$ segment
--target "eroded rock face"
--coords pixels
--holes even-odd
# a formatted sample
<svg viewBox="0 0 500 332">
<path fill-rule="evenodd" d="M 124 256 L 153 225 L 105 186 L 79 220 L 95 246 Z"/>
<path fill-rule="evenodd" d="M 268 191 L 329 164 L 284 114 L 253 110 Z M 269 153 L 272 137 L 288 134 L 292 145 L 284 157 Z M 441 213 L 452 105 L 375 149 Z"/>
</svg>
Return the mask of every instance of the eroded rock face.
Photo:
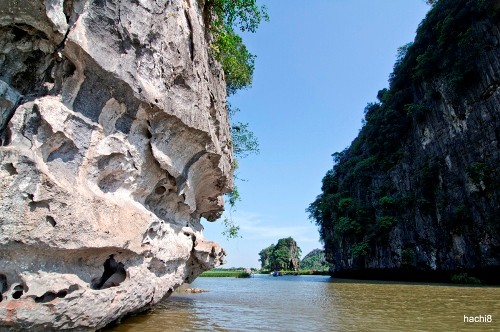
<svg viewBox="0 0 500 332">
<path fill-rule="evenodd" d="M 155 304 L 184 282 L 193 280 L 199 273 L 222 263 L 225 253 L 218 244 L 204 240 L 200 218 L 216 220 L 224 207 L 220 196 L 232 187 L 230 136 L 225 105 L 225 85 L 222 71 L 210 58 L 206 39 L 204 3 L 193 0 L 148 0 L 130 1 L 108 0 L 0 0 L 0 292 L 0 330 L 33 329 L 97 329 L 129 313 Z"/>
</svg>

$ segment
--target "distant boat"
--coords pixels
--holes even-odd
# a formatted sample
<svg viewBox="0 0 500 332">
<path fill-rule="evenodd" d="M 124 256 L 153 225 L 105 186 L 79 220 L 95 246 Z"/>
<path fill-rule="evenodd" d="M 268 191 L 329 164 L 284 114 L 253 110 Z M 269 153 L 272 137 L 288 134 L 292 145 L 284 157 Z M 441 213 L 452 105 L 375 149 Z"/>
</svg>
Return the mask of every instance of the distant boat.
<svg viewBox="0 0 500 332">
<path fill-rule="evenodd" d="M 280 271 L 276 271 L 276 270 L 271 273 L 271 274 L 273 277 L 282 276 L 282 273 Z"/>
</svg>

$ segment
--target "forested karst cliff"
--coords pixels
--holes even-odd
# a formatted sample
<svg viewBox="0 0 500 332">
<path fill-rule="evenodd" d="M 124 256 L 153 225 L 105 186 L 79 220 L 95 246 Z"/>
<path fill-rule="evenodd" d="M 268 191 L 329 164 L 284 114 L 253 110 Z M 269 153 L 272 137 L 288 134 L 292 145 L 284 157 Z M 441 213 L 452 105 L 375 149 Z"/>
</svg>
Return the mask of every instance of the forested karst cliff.
<svg viewBox="0 0 500 332">
<path fill-rule="evenodd" d="M 311 218 L 319 225 L 321 238 L 324 242 L 327 259 L 332 265 L 332 275 L 374 278 L 424 278 L 446 280 L 454 273 L 468 272 L 483 279 L 493 279 L 492 271 L 500 268 L 500 10 L 500 1 L 442 0 L 436 2 L 418 29 L 414 42 L 401 47 L 388 88 L 378 92 L 378 102 L 367 105 L 363 128 L 350 147 L 334 155 L 334 166 L 323 179 L 322 192 L 308 208 Z"/>
<path fill-rule="evenodd" d="M 301 250 L 294 239 L 290 237 L 279 239 L 276 245 L 272 244 L 259 252 L 261 267 L 264 270 L 298 270 L 300 265 L 300 260 Z"/>
</svg>

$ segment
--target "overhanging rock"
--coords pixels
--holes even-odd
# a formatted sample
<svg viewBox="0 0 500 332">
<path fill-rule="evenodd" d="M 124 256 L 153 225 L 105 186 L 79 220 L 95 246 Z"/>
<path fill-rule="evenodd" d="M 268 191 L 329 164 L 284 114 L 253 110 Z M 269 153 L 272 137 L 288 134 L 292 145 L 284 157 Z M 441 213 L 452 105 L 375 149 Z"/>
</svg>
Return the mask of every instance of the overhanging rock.
<svg viewBox="0 0 500 332">
<path fill-rule="evenodd" d="M 219 245 L 204 239 L 200 219 L 216 220 L 223 210 L 221 195 L 232 188 L 230 135 L 225 102 L 225 82 L 220 66 L 211 59 L 206 38 L 204 4 L 195 0 L 141 1 L 97 0 L 0 0 L 0 300 L 0 330 L 34 329 L 97 329 L 127 314 L 155 304 L 184 282 L 193 280 L 199 273 L 222 263 L 225 253 Z"/>
</svg>

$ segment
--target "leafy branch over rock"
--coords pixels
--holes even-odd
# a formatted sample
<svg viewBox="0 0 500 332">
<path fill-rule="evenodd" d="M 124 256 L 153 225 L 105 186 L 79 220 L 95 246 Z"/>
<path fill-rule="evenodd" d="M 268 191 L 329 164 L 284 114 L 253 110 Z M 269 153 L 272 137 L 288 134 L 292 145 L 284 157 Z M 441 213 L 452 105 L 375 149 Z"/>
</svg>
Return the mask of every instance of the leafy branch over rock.
<svg viewBox="0 0 500 332">
<path fill-rule="evenodd" d="M 213 38 L 211 49 L 216 60 L 221 63 L 225 75 L 227 95 L 231 95 L 241 89 L 251 86 L 253 77 L 255 56 L 248 51 L 241 37 L 236 33 L 235 29 L 254 33 L 260 24 L 262 20 L 269 20 L 265 6 L 258 6 L 255 0 L 206 0 L 212 19 L 208 28 Z M 237 158 L 244 158 L 250 154 L 259 153 L 258 142 L 254 134 L 248 127 L 248 123 L 237 122 L 231 125 L 232 146 L 235 157 L 233 168 L 237 169 L 238 165 Z M 225 228 L 223 234 L 228 238 L 238 237 L 239 226 L 234 222 L 232 215 L 236 202 L 240 200 L 238 189 L 235 184 L 233 191 L 226 196 L 230 207 L 229 214 L 223 221 Z M 228 103 L 228 112 L 231 118 L 240 109 L 234 108 Z"/>
</svg>

